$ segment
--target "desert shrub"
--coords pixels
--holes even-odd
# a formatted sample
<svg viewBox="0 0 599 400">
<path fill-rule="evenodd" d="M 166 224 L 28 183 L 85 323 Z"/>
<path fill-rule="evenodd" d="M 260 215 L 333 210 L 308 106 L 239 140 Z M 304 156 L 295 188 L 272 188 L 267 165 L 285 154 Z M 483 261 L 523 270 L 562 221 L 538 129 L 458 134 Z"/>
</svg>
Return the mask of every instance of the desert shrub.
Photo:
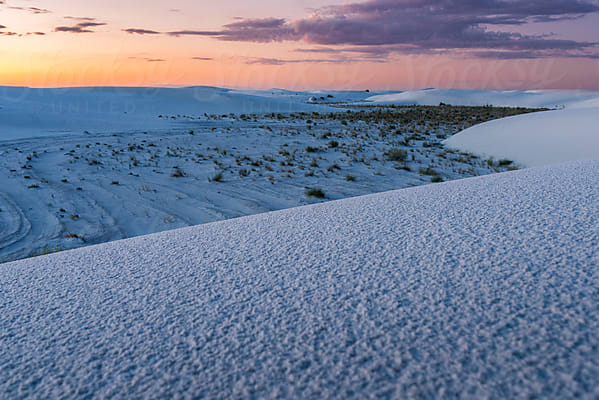
<svg viewBox="0 0 599 400">
<path fill-rule="evenodd" d="M 438 172 L 433 169 L 434 168 L 428 167 L 427 168 L 423 168 L 419 171 L 421 175 L 426 175 L 436 177 L 434 176 L 439 176 Z"/>
<path fill-rule="evenodd" d="M 354 176 L 350 175 L 346 175 L 345 178 L 346 181 L 351 182 L 355 181 L 357 179 Z"/>
<path fill-rule="evenodd" d="M 184 171 L 177 167 L 176 167 L 172 173 L 171 172 L 171 177 L 179 178 L 180 177 L 184 177 L 185 175 Z"/>
<path fill-rule="evenodd" d="M 498 161 L 498 165 L 501 167 L 509 166 L 513 164 L 513 161 L 506 159 L 502 159 Z"/>
<path fill-rule="evenodd" d="M 66 240 L 67 239 L 76 239 L 80 240 L 84 242 L 86 241 L 84 237 L 77 235 L 79 234 L 72 233 L 68 233 L 64 236 Z"/>
<path fill-rule="evenodd" d="M 311 153 L 318 152 L 319 149 L 315 147 L 309 146 L 306 147 L 306 152 Z"/>
<path fill-rule="evenodd" d="M 438 176 L 432 176 L 431 178 L 431 182 L 433 183 L 437 183 L 444 182 L 443 178 L 442 177 L 437 175 Z"/>
<path fill-rule="evenodd" d="M 31 253 L 27 258 L 32 258 L 45 255 L 56 253 L 64 250 L 62 247 L 58 246 L 51 247 L 50 245 L 46 244 L 41 248 Z"/>
<path fill-rule="evenodd" d="M 307 193 L 305 193 L 307 197 L 324 198 L 325 198 L 325 194 L 322 189 L 316 188 L 312 189 L 310 189 L 305 192 Z"/>
<path fill-rule="evenodd" d="M 404 162 L 407 160 L 408 154 L 406 150 L 396 148 L 392 148 L 387 152 L 384 155 L 387 160 L 397 162 Z"/>
<path fill-rule="evenodd" d="M 209 178 L 209 182 L 222 182 L 223 178 L 223 174 L 224 173 L 220 172 Z"/>
</svg>

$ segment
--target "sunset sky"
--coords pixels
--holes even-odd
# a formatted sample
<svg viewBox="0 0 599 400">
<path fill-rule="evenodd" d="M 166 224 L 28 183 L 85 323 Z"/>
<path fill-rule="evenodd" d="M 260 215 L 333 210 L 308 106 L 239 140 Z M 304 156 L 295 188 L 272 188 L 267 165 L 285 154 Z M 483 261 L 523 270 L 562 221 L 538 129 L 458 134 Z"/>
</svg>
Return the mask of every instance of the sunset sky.
<svg viewBox="0 0 599 400">
<path fill-rule="evenodd" d="M 439 87 L 495 89 L 552 88 L 599 89 L 599 2 L 592 0 L 375 0 L 350 2 L 330 0 L 226 0 L 214 1 L 172 0 L 167 2 L 155 0 L 0 0 L 0 85 L 20 85 L 40 87 L 103 85 L 134 86 L 169 85 L 206 85 L 247 88 L 332 89 L 390 89 L 394 90 Z"/>
</svg>

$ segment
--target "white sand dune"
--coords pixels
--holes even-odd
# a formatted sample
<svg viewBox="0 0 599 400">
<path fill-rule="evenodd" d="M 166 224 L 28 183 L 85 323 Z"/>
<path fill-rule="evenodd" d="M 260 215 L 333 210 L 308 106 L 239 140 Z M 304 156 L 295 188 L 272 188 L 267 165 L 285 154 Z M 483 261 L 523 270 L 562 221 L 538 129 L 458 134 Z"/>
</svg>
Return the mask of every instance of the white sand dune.
<svg viewBox="0 0 599 400">
<path fill-rule="evenodd" d="M 446 146 L 489 157 L 513 160 L 524 166 L 534 166 L 549 165 L 572 160 L 591 159 L 599 159 L 599 108 L 582 107 L 569 109 L 528 114 L 487 122 L 465 130 L 445 141 Z"/>
<path fill-rule="evenodd" d="M 566 108 L 580 106 L 581 102 L 592 101 L 599 101 L 599 91 L 571 90 L 529 90 L 493 91 L 450 89 L 427 89 L 372 96 L 365 100 L 370 103 L 382 105 L 386 104 L 409 105 L 415 104 L 420 105 L 438 105 L 442 102 L 446 104 L 472 106 L 483 106 L 488 105 L 514 107 L 545 108 Z"/>
<path fill-rule="evenodd" d="M 273 96 L 259 96 L 232 90 L 212 87 L 167 88 L 103 87 L 42 89 L 17 87 L 0 87 L 0 140 L 42 136 L 67 133 L 96 132 L 119 132 L 153 130 L 168 128 L 176 122 L 171 119 L 158 118 L 159 115 L 175 116 L 179 115 L 195 117 L 205 114 L 287 112 L 320 110 L 323 106 L 309 105 L 291 97 Z"/>
<path fill-rule="evenodd" d="M 0 266 L 0 392 L 8 398 L 91 397 L 130 398 L 249 398 L 279 397 L 284 398 L 596 398 L 599 394 L 599 247 L 599 162 L 592 161 L 512 172 L 344 200 L 220 222 L 86 248 Z"/>
</svg>

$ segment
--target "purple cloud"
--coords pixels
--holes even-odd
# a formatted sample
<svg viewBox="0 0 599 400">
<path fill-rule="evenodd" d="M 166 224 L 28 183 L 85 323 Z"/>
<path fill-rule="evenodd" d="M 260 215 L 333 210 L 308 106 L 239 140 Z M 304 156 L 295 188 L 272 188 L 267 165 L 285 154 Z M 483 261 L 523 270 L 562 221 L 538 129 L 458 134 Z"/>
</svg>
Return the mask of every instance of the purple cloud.
<svg viewBox="0 0 599 400">
<path fill-rule="evenodd" d="M 158 58 L 140 57 L 134 56 L 130 56 L 129 59 L 138 60 L 140 60 L 152 63 L 159 62 L 164 62 L 168 61 L 166 59 Z"/>
<path fill-rule="evenodd" d="M 152 30 L 136 28 L 129 28 L 127 29 L 123 29 L 123 31 L 129 33 L 129 34 L 148 35 L 153 35 L 160 34 L 160 32 Z"/>
<path fill-rule="evenodd" d="M 473 48 L 503 46 L 519 48 L 525 46 L 543 47 L 548 45 L 544 38 L 519 35 L 515 33 L 491 31 L 489 27 L 495 25 L 523 25 L 529 22 L 540 22 L 578 17 L 582 15 L 599 11 L 599 6 L 588 1 L 576 0 L 541 0 L 523 1 L 501 0 L 372 0 L 362 3 L 352 3 L 319 9 L 311 17 L 297 20 L 287 23 L 300 36 L 308 42 L 323 45 L 388 45 L 407 44 L 425 48 Z M 552 45 L 572 47 L 573 42 L 561 43 L 554 40 Z M 583 48 L 594 44 L 580 43 L 578 47 Z"/>
<path fill-rule="evenodd" d="M 297 40 L 300 38 L 291 26 L 287 23 L 285 19 L 273 18 L 265 18 L 261 19 L 244 19 L 225 25 L 221 31 L 206 31 L 184 30 L 171 32 L 167 33 L 172 36 L 190 36 L 188 35 L 214 37 L 222 40 L 231 41 L 243 41 L 260 42 L 265 43 L 274 41 Z"/>
<path fill-rule="evenodd" d="M 64 19 L 80 21 L 85 21 L 92 22 L 96 21 L 96 19 L 91 17 L 79 17 L 69 16 L 65 16 Z"/>
<path fill-rule="evenodd" d="M 27 7 L 11 6 L 6 8 L 10 9 L 23 11 L 27 11 L 34 14 L 45 14 L 53 12 L 47 9 L 46 9 L 35 7 Z M 0 4 L 4 4 L 5 3 L 0 3 Z"/>
<path fill-rule="evenodd" d="M 320 59 L 290 59 L 268 58 L 264 58 L 260 57 L 256 58 L 245 58 L 245 64 L 252 65 L 257 64 L 261 65 L 280 66 L 288 64 L 309 63 L 331 63 L 329 64 L 344 63 L 358 61 L 383 61 L 381 60 L 376 60 L 361 58 L 349 58 L 342 56 L 337 56 L 336 58 Z"/>
<path fill-rule="evenodd" d="M 92 33 L 94 32 L 91 28 L 108 25 L 105 23 L 99 22 L 95 22 L 95 18 L 86 18 L 88 17 L 81 18 L 69 17 L 65 17 L 66 19 L 70 19 L 82 21 L 75 25 L 71 26 L 59 26 L 54 29 L 55 32 L 80 33 Z"/>
<path fill-rule="evenodd" d="M 383 50 L 373 50 L 378 55 L 393 52 L 427 53 L 459 49 L 499 49 L 505 51 L 512 51 L 514 56 L 527 56 L 526 50 L 532 56 L 544 56 L 543 51 L 564 56 L 582 56 L 579 52 L 597 46 L 598 42 L 583 42 L 570 40 L 552 39 L 545 36 L 524 35 L 520 33 L 492 30 L 493 26 L 520 26 L 532 22 L 545 22 L 579 18 L 587 14 L 599 12 L 599 5 L 593 0 L 462 0 L 370 0 L 364 2 L 330 6 L 315 10 L 311 16 L 291 21 L 279 18 L 241 19 L 225 26 L 219 31 L 185 30 L 169 32 L 172 36 L 192 35 L 213 37 L 220 40 L 254 42 L 305 41 L 312 44 L 331 46 L 356 46 L 365 49 L 383 47 Z M 485 55 L 484 51 L 476 54 Z"/>
</svg>

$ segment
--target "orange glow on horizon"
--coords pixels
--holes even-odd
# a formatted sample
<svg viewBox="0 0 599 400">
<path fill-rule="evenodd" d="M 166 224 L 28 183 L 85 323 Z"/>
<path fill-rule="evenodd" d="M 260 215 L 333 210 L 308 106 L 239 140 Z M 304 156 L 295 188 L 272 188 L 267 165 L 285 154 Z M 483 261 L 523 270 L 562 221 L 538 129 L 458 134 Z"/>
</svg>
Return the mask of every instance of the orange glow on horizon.
<svg viewBox="0 0 599 400">
<path fill-rule="evenodd" d="M 416 89 L 425 87 L 487 89 L 599 89 L 599 69 L 595 63 L 567 59 L 519 60 L 502 60 L 457 59 L 450 57 L 408 56 L 386 63 L 361 62 L 357 63 L 295 63 L 280 65 L 247 64 L 243 57 L 222 55 L 210 60 L 199 61 L 177 56 L 151 61 L 141 56 L 135 58 L 107 55 L 98 55 L 55 57 L 51 55 L 25 56 L 0 60 L 0 84 L 6 86 L 53 87 L 82 86 L 180 86 L 203 85 L 226 87 L 267 89 L 276 87 L 294 90 L 311 89 L 384 89 L 395 90 Z"/>
<path fill-rule="evenodd" d="M 484 89 L 599 89 L 599 60 L 588 58 L 547 58 L 512 60 L 468 58 L 460 58 L 459 54 L 431 55 L 397 55 L 376 61 L 335 59 L 335 54 L 311 54 L 296 52 L 298 48 L 315 47 L 304 42 L 261 43 L 224 41 L 202 36 L 173 37 L 166 35 L 134 35 L 123 32 L 123 28 L 135 26 L 159 29 L 161 33 L 178 27 L 217 29 L 237 15 L 256 17 L 267 15 L 281 15 L 291 19 L 305 15 L 305 7 L 338 3 L 343 1 L 305 0 L 300 7 L 272 0 L 265 1 L 253 8 L 241 1 L 228 0 L 226 6 L 207 5 L 200 7 L 194 2 L 186 1 L 189 12 L 171 12 L 161 3 L 150 1 L 152 7 L 139 0 L 131 0 L 117 7 L 123 1 L 107 0 L 104 5 L 66 0 L 56 0 L 51 14 L 31 15 L 4 8 L 0 23 L 18 32 L 44 31 L 44 36 L 0 36 L 0 85 L 42 87 L 89 86 L 179 86 L 206 85 L 223 87 L 267 89 L 276 87 L 294 90 L 317 89 L 374 89 L 403 90 L 430 87 Z M 68 15 L 89 16 L 107 25 L 96 26 L 93 33 L 74 34 L 54 31 L 56 26 L 73 24 Z"/>
</svg>

